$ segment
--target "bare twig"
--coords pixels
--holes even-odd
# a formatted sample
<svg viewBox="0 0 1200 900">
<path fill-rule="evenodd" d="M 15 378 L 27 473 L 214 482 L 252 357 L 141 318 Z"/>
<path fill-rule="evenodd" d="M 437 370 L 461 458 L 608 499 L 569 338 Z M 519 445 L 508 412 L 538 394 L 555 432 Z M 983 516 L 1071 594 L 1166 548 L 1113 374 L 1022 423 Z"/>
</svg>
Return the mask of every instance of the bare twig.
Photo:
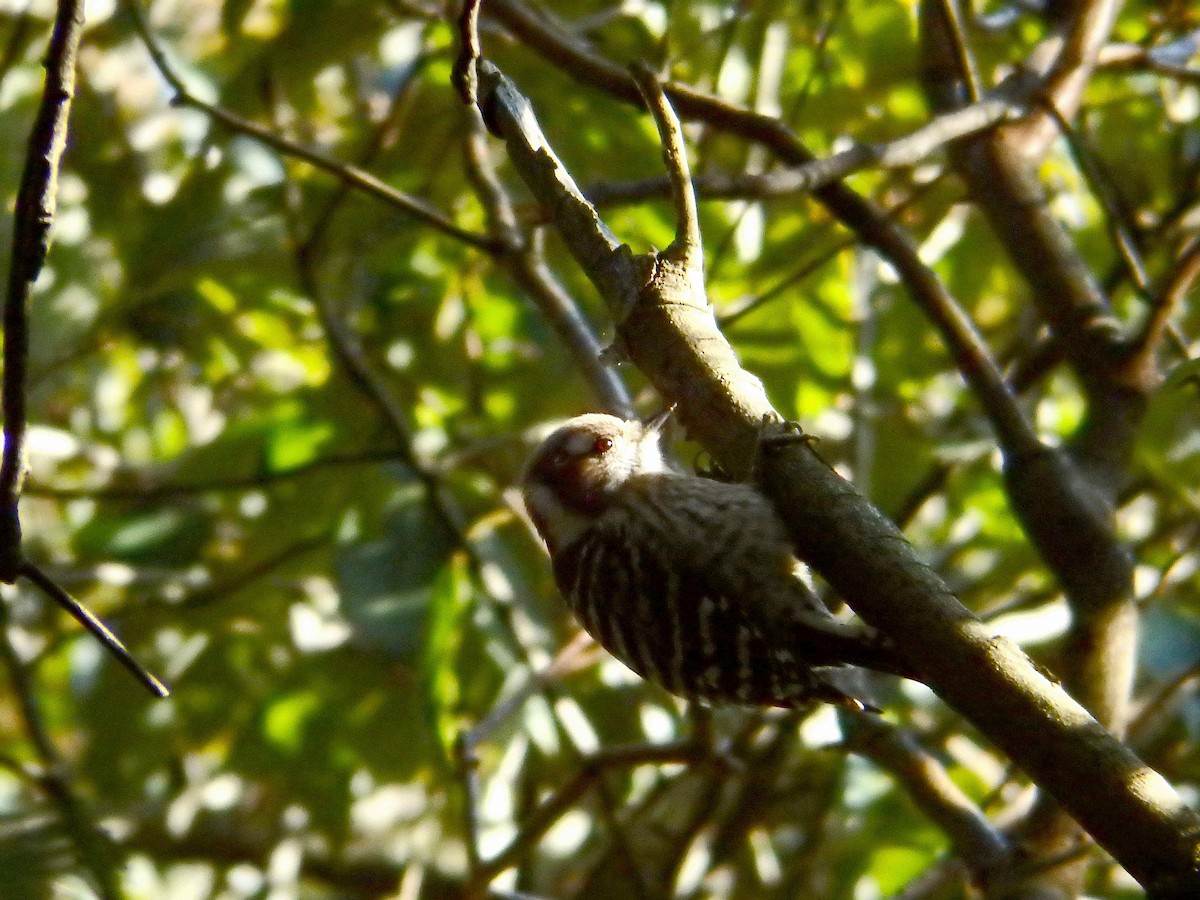
<svg viewBox="0 0 1200 900">
<path fill-rule="evenodd" d="M 1144 700 L 1131 719 L 1128 730 L 1131 741 L 1145 745 L 1145 732 L 1162 714 L 1165 709 L 1200 678 L 1200 662 L 1184 669 L 1157 689 L 1152 695 Z"/>
<path fill-rule="evenodd" d="M 462 740 L 466 750 L 471 751 L 482 743 L 496 728 L 519 710 L 531 697 L 543 692 L 549 684 L 594 662 L 595 656 L 587 652 L 596 648 L 594 642 L 586 632 L 580 631 L 576 637 L 561 648 L 547 666 L 535 674 L 531 674 L 522 686 L 510 696 L 493 707 L 484 718 L 463 734 Z"/>
<path fill-rule="evenodd" d="M 507 847 L 488 860 L 482 861 L 476 870 L 475 884 L 486 884 L 514 864 L 539 841 L 543 835 L 596 784 L 606 771 L 616 768 L 627 768 L 644 765 L 694 762 L 707 751 L 690 739 L 660 745 L 638 744 L 620 745 L 599 750 L 584 760 L 578 773 L 566 784 L 541 803 L 526 819 L 520 832 Z"/>
<path fill-rule="evenodd" d="M 139 485 L 134 477 L 129 484 L 108 484 L 91 487 L 61 487 L 28 481 L 23 491 L 24 495 L 61 500 L 86 499 L 105 501 L 126 501 L 147 504 L 203 494 L 254 491 L 299 478 L 321 469 L 373 465 L 389 462 L 407 462 L 408 452 L 399 448 L 319 457 L 280 471 L 268 471 L 242 476 L 232 475 L 228 477 L 184 482 L 165 482 L 155 483 L 150 479 Z"/>
<path fill-rule="evenodd" d="M 478 847 L 478 808 L 481 791 L 479 786 L 477 749 L 497 727 L 518 711 L 531 697 L 544 692 L 553 681 L 594 661 L 594 657 L 586 651 L 596 647 L 589 635 L 581 631 L 576 637 L 560 650 L 548 666 L 527 678 L 524 684 L 506 699 L 498 703 L 471 729 L 460 732 L 455 743 L 455 764 L 462 785 L 464 808 L 463 812 L 471 877 L 475 880 L 481 863 Z"/>
<path fill-rule="evenodd" d="M 1131 342 L 1129 353 L 1131 359 L 1145 358 L 1145 365 L 1152 366 L 1150 358 L 1158 346 L 1174 312 L 1183 306 L 1183 302 L 1200 276 L 1200 238 L 1195 238 L 1184 249 L 1156 296 L 1143 326 Z"/>
<path fill-rule="evenodd" d="M 1200 69 L 1195 68 L 1161 59 L 1154 49 L 1137 44 L 1121 43 L 1117 44 L 1111 43 L 1101 49 L 1098 60 L 1098 68 L 1109 71 L 1129 69 L 1150 71 L 1187 84 L 1200 84 Z"/>
<path fill-rule="evenodd" d="M 1127 203 L 1121 194 L 1118 184 L 1097 154 L 1086 143 L 1082 135 L 1062 115 L 1048 97 L 1040 96 L 1041 106 L 1055 124 L 1065 140 L 1078 167 L 1105 212 L 1109 233 L 1135 287 L 1144 294 L 1149 290 L 1149 281 L 1138 245 L 1135 229 Z"/>
<path fill-rule="evenodd" d="M 419 77 L 433 57 L 433 53 L 423 53 L 410 65 L 404 78 L 395 88 L 387 112 L 373 131 L 370 139 L 354 164 L 365 171 L 374 162 L 382 150 L 388 147 L 395 139 L 405 115 L 410 109 L 420 81 Z M 346 181 L 342 181 L 320 211 L 315 215 L 309 228 L 306 243 L 314 246 L 322 240 L 334 217 L 357 187 Z"/>
<path fill-rule="evenodd" d="M 1014 78 L 991 95 L 974 104 L 942 113 L 912 132 L 890 141 L 853 145 L 828 157 L 816 158 L 781 169 L 760 173 L 732 173 L 709 172 L 692 176 L 694 190 L 700 198 L 759 200 L 784 199 L 810 193 L 867 168 L 900 169 L 920 164 L 948 145 L 1017 118 L 1026 111 L 1026 81 Z M 653 176 L 635 181 L 601 184 L 584 187 L 584 193 L 597 207 L 669 195 L 671 181 L 665 176 Z"/>
<path fill-rule="evenodd" d="M 43 592 L 77 620 L 82 625 L 129 671 L 155 696 L 163 699 L 169 695 L 169 689 L 135 660 L 116 635 L 98 618 L 77 601 L 37 566 L 29 562 L 24 562 L 19 573 L 40 588 Z"/>
<path fill-rule="evenodd" d="M 174 104 L 200 110 L 228 129 L 252 138 L 286 155 L 300 159 L 336 177 L 341 181 L 383 201 L 439 232 L 478 249 L 489 251 L 493 248 L 486 237 L 462 228 L 425 200 L 395 189 L 370 173 L 354 165 L 333 159 L 318 151 L 295 142 L 262 125 L 244 118 L 218 105 L 201 99 L 189 90 L 171 64 L 150 30 L 137 0 L 123 0 L 123 4 L 157 68 L 164 79 L 176 93 Z"/>
<path fill-rule="evenodd" d="M 467 856 L 469 878 L 475 878 L 481 862 L 479 851 L 479 831 L 478 812 L 481 794 L 478 770 L 479 760 L 467 731 L 458 733 L 453 750 L 454 765 L 462 787 L 462 794 L 461 798 L 465 847 Z"/>
<path fill-rule="evenodd" d="M 970 49 L 963 25 L 962 13 L 957 0 L 941 0 L 946 34 L 951 40 L 951 44 L 958 62 L 959 73 L 967 92 L 967 99 L 972 102 L 980 101 L 982 90 L 978 69 Z"/>
<path fill-rule="evenodd" d="M 662 146 L 663 158 L 667 168 L 671 199 L 676 213 L 676 236 L 665 255 L 687 265 L 692 265 L 702 271 L 703 263 L 703 252 L 695 193 L 691 183 L 690 169 L 684 144 L 682 129 L 658 79 L 650 69 L 636 65 L 632 70 L 634 78 L 649 110 L 654 117 Z"/>
<path fill-rule="evenodd" d="M 747 297 L 718 318 L 719 324 L 724 328 L 781 296 L 788 290 L 833 260 L 844 251 L 857 245 L 860 239 L 852 236 L 838 241 L 803 263 L 794 270 L 758 295 Z M 886 208 L 884 213 L 889 220 L 896 221 L 940 181 L 941 176 L 914 188 L 908 195 L 898 202 Z"/>
<path fill-rule="evenodd" d="M 275 572 L 300 557 L 334 545 L 335 537 L 334 533 L 321 533 L 296 541 L 266 557 L 255 561 L 243 570 L 227 577 L 223 580 L 200 588 L 180 599 L 172 606 L 187 612 L 209 606 L 243 589 Z"/>
</svg>

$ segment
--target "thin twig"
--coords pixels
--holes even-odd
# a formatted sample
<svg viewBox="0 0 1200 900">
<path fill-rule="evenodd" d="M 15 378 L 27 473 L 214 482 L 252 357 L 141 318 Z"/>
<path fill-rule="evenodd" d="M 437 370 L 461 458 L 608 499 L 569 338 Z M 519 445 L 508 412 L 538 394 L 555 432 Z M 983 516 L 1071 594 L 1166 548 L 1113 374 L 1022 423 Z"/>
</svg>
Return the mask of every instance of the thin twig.
<svg viewBox="0 0 1200 900">
<path fill-rule="evenodd" d="M 1149 697 L 1145 699 L 1132 717 L 1127 730 L 1131 740 L 1144 742 L 1142 733 L 1163 711 L 1174 700 L 1200 677 L 1200 664 L 1194 664 L 1180 672 L 1160 687 Z"/>
<path fill-rule="evenodd" d="M 681 125 L 670 104 L 656 75 L 648 67 L 636 66 L 632 70 L 633 76 L 656 123 L 671 189 L 670 193 L 676 216 L 676 236 L 666 253 L 670 258 L 699 267 L 703 266 L 702 243 L 695 192 L 692 186 L 690 171 Z"/>
<path fill-rule="evenodd" d="M 718 317 L 718 322 L 723 329 L 766 304 L 780 297 L 786 291 L 816 272 L 846 250 L 860 243 L 860 238 L 851 235 L 832 244 L 816 256 L 808 260 L 758 295 L 745 298 L 735 306 Z M 890 221 L 897 221 L 942 180 L 940 175 L 928 182 L 917 186 L 902 200 L 886 208 L 883 212 Z"/>
<path fill-rule="evenodd" d="M 542 312 L 570 351 L 602 409 L 625 418 L 634 417 L 635 411 L 630 392 L 616 366 L 606 358 L 601 343 L 581 309 L 545 263 L 540 246 L 522 232 L 511 198 L 499 180 L 490 156 L 480 120 L 473 116 L 465 148 L 468 177 L 487 213 L 493 240 L 507 250 L 496 254 L 495 259 Z"/>
<path fill-rule="evenodd" d="M 548 665 L 538 672 L 529 676 L 523 685 L 510 696 L 496 705 L 468 731 L 464 732 L 463 740 L 466 750 L 471 751 L 482 743 L 496 728 L 519 710 L 531 697 L 544 691 L 549 684 L 594 662 L 595 656 L 586 652 L 596 647 L 594 641 L 586 632 L 580 631 L 576 637 L 560 649 Z"/>
<path fill-rule="evenodd" d="M 314 459 L 280 471 L 176 483 L 114 484 L 91 487 L 62 487 L 28 481 L 23 491 L 24 495 L 61 500 L 88 499 L 102 501 L 128 501 L 147 504 L 203 494 L 251 491 L 299 478 L 321 469 L 354 466 L 365 466 L 391 462 L 408 463 L 408 452 L 400 449 L 388 449 L 355 454 L 338 454 Z"/>
<path fill-rule="evenodd" d="M 1149 291 L 1149 279 L 1140 252 L 1128 204 L 1121 194 L 1118 184 L 1101 159 L 1086 143 L 1076 128 L 1066 120 L 1048 96 L 1040 95 L 1038 99 L 1041 107 L 1050 117 L 1065 140 L 1075 162 L 1105 213 L 1108 229 L 1119 255 L 1135 286 L 1144 295 Z"/>
<path fill-rule="evenodd" d="M 462 228 L 425 200 L 395 189 L 378 178 L 354 165 L 333 159 L 318 151 L 295 142 L 255 122 L 246 119 L 217 104 L 206 101 L 191 93 L 172 66 L 150 30 L 137 0 L 124 0 L 124 5 L 159 72 L 176 93 L 173 104 L 200 110 L 230 130 L 252 138 L 284 154 L 304 161 L 334 176 L 344 183 L 371 195 L 404 212 L 425 225 L 477 249 L 488 251 L 494 249 L 486 237 Z"/>
<path fill-rule="evenodd" d="M 827 157 L 817 158 L 781 169 L 760 173 L 730 173 L 711 172 L 695 175 L 692 180 L 695 191 L 701 198 L 756 200 L 786 199 L 810 193 L 865 169 L 901 169 L 917 165 L 952 143 L 973 136 L 1019 116 L 1025 109 L 1023 98 L 1024 82 L 1015 81 L 975 104 L 943 113 L 912 132 L 890 141 L 854 145 Z M 669 195 L 670 183 L 665 176 L 652 176 L 634 181 L 599 184 L 585 187 L 584 192 L 597 207 Z"/>
<path fill-rule="evenodd" d="M 173 607 L 188 611 L 206 607 L 243 589 L 283 567 L 299 557 L 334 545 L 335 537 L 332 532 L 325 532 L 296 541 L 267 557 L 256 561 L 244 570 L 236 573 L 219 582 L 199 589 L 178 601 Z"/>
<path fill-rule="evenodd" d="M 462 786 L 463 824 L 469 877 L 474 879 L 480 865 L 478 812 L 481 794 L 480 781 L 478 772 L 479 760 L 469 732 L 463 731 L 457 735 L 453 751 L 455 768 Z"/>
<path fill-rule="evenodd" d="M 978 102 L 982 95 L 981 83 L 977 67 L 966 36 L 958 0 L 941 0 L 942 12 L 942 23 L 951 40 L 953 50 L 957 60 L 960 78 L 966 89 L 968 98 L 972 102 Z"/>
<path fill-rule="evenodd" d="M 161 699 L 169 696 L 170 691 L 162 682 L 137 662 L 116 635 L 97 617 L 77 601 L 37 566 L 27 561 L 22 564 L 20 574 L 33 583 L 88 630 L 107 650 L 153 694 Z"/>
<path fill-rule="evenodd" d="M 388 110 L 372 133 L 369 141 L 354 164 L 359 168 L 365 170 L 373 164 L 380 153 L 394 142 L 405 116 L 412 107 L 412 102 L 420 82 L 419 76 L 434 57 L 434 53 L 422 53 L 408 67 L 402 80 L 394 89 Z M 314 216 L 306 240 L 306 244 L 315 246 L 322 240 L 335 216 L 354 190 L 354 185 L 343 180 L 318 214 Z"/>
<path fill-rule="evenodd" d="M 1159 343 L 1173 313 L 1182 306 L 1184 300 L 1200 276 L 1200 237 L 1194 239 L 1181 253 L 1172 271 L 1155 298 L 1146 320 L 1140 331 L 1131 342 L 1130 357 L 1134 358 L 1152 353 Z"/>
<path fill-rule="evenodd" d="M 481 862 L 476 872 L 476 884 L 485 884 L 516 863 L 596 782 L 608 769 L 693 762 L 704 752 L 690 738 L 661 745 L 640 744 L 620 745 L 599 750 L 584 760 L 579 772 L 566 784 L 544 801 L 527 817 L 519 834 L 500 852 L 488 860 Z"/>
</svg>

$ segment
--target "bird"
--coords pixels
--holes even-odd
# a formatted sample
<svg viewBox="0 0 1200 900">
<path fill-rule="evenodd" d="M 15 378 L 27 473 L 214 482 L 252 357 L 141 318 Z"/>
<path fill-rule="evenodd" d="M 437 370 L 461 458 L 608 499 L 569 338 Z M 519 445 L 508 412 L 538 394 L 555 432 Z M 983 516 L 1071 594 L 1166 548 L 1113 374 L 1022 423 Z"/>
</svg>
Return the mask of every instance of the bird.
<svg viewBox="0 0 1200 900">
<path fill-rule="evenodd" d="M 820 700 L 855 709 L 878 710 L 848 692 L 837 671 L 851 665 L 907 676 L 910 671 L 886 638 L 866 626 L 837 619 L 799 577 L 799 564 L 783 523 L 765 495 L 752 484 L 720 481 L 674 470 L 665 457 L 661 441 L 670 409 L 646 422 L 591 412 L 568 420 L 549 435 L 534 452 L 521 475 L 522 494 L 531 519 L 549 551 L 556 585 L 584 629 L 605 649 L 639 675 L 680 696 L 712 703 L 795 708 Z"/>
</svg>

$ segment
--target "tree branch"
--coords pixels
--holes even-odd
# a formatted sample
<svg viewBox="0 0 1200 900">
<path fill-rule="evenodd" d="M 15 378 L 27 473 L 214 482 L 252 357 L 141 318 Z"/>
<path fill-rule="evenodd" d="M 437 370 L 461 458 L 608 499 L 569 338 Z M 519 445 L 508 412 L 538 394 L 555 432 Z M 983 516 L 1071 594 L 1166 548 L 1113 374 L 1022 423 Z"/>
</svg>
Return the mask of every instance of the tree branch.
<svg viewBox="0 0 1200 900">
<path fill-rule="evenodd" d="M 0 581 L 12 584 L 21 576 L 28 579 L 75 618 L 150 691 L 160 698 L 168 695 L 168 689 L 134 659 L 110 629 L 25 557 L 23 553 L 19 503 L 25 471 L 25 444 L 27 428 L 27 384 L 29 345 L 27 308 L 30 292 L 42 269 L 49 248 L 50 231 L 56 208 L 58 170 L 66 142 L 70 106 L 74 95 L 76 60 L 83 27 L 83 2 L 60 0 L 45 60 L 46 78 L 29 142 L 14 212 L 13 248 L 4 311 L 2 407 L 4 442 L 0 471 Z"/>
<path fill-rule="evenodd" d="M 936 274 L 920 259 L 916 242 L 878 207 L 839 181 L 831 181 L 814 190 L 814 198 L 892 264 L 915 300 L 940 331 L 956 365 L 980 401 L 1008 452 L 1036 452 L 1040 444 L 1009 392 L 991 354 Z M 515 33 L 573 77 L 627 101 L 640 102 L 637 86 L 627 71 L 597 56 L 582 42 L 568 36 L 517 0 L 491 0 L 486 9 Z M 738 107 L 677 82 L 662 87 L 680 117 L 699 119 L 714 127 L 768 147 L 793 169 L 818 162 L 786 125 L 777 119 Z M 1004 89 L 1022 97 L 1030 85 L 1017 78 Z M 931 139 L 936 130 L 913 141 L 914 148 Z M 587 222 L 588 212 L 577 217 L 581 226 Z M 500 99 L 505 88 L 499 87 L 495 96 Z"/>
<path fill-rule="evenodd" d="M 26 388 L 29 349 L 27 308 L 30 292 L 41 271 L 49 248 L 50 230 L 56 209 L 58 169 L 66 143 L 70 107 L 74 92 L 76 59 L 83 26 L 83 3 L 78 0 L 60 0 L 46 56 L 46 78 L 31 133 L 15 205 L 12 254 L 4 310 L 3 361 L 3 389 L 4 443 L 0 468 L 0 580 L 10 584 L 17 578 L 22 559 L 20 550 L 21 534 L 18 505 L 25 464 L 25 442 L 27 425 Z"/>
<path fill-rule="evenodd" d="M 1165 781 L 1124 748 L 1060 688 L 1050 683 L 1012 643 L 996 638 L 960 604 L 890 523 L 806 447 L 794 442 L 763 457 L 762 478 L 788 525 L 799 552 L 868 622 L 888 634 L 930 685 L 1060 800 L 1131 873 L 1154 891 L 1200 890 L 1200 874 L 1194 869 L 1200 822 Z M 509 149 L 511 160 L 539 200 L 555 213 L 555 221 L 574 256 L 608 303 L 633 359 L 667 399 L 678 402 L 683 423 L 728 472 L 746 472 L 757 447 L 764 418 L 776 417 L 758 380 L 744 371 L 718 329 L 699 285 L 656 277 L 655 260 L 620 247 L 550 150 L 527 101 L 493 66 L 481 70 L 481 102 Z"/>
<path fill-rule="evenodd" d="M 887 772 L 902 786 L 917 808 L 947 835 L 957 855 L 970 869 L 980 884 L 994 877 L 1002 877 L 1002 868 L 1011 862 L 1009 841 L 989 823 L 981 809 L 953 782 L 940 763 L 908 732 L 869 714 L 843 713 L 843 721 L 849 724 L 847 735 L 850 749 L 870 759 Z"/>
<path fill-rule="evenodd" d="M 200 110 L 229 130 L 249 137 L 284 154 L 304 161 L 334 176 L 344 183 L 371 195 L 441 233 L 472 247 L 488 251 L 494 249 L 487 237 L 462 228 L 425 200 L 395 189 L 372 174 L 354 165 L 333 159 L 313 149 L 297 143 L 255 122 L 246 119 L 216 104 L 203 100 L 190 91 L 172 66 L 150 30 L 137 0 L 123 0 L 123 4 L 157 69 L 176 95 L 172 104 Z"/>
<path fill-rule="evenodd" d="M 511 199 L 499 181 L 489 155 L 485 137 L 477 123 L 471 130 L 466 142 L 466 155 L 468 175 L 489 217 L 494 242 L 505 249 L 497 252 L 495 257 L 512 279 L 530 298 L 550 323 L 572 354 L 601 408 L 627 419 L 635 414 L 632 398 L 618 370 L 605 356 L 604 349 L 580 308 L 547 266 L 537 245 L 521 229 Z"/>
</svg>

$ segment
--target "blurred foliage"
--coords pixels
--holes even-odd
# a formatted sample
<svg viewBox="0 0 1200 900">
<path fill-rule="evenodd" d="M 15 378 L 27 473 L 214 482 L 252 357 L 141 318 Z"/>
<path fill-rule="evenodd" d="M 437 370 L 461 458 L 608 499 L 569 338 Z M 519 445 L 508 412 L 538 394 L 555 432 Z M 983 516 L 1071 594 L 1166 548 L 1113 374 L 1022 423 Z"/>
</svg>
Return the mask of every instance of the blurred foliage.
<svg viewBox="0 0 1200 900">
<path fill-rule="evenodd" d="M 190 109 L 177 109 L 125 13 L 91 2 L 52 251 L 32 305 L 31 473 L 22 510 L 29 554 L 120 632 L 136 654 L 175 688 L 170 700 L 154 701 L 33 592 L 6 590 L 15 646 L 32 661 L 47 726 L 93 812 L 112 828 L 129 897 L 452 896 L 469 869 L 468 822 L 485 861 L 523 832 L 536 805 L 580 775 L 580 760 L 600 747 L 673 741 L 702 726 L 683 705 L 597 654 L 532 692 L 474 746 L 480 793 L 471 801 L 457 738 L 521 690 L 576 633 L 510 491 L 540 423 L 594 408 L 587 385 L 538 309 L 488 256 Z M 965 600 L 1051 666 L 1064 604 L 1007 510 L 990 433 L 934 333 L 885 264 L 858 246 L 810 199 L 703 204 L 711 294 L 719 316 L 773 293 L 726 331 L 781 411 L 821 438 L 820 452 L 893 515 L 927 485 L 906 533 Z M 947 841 L 877 767 L 840 749 L 837 715 L 825 708 L 808 715 L 718 709 L 709 724 L 722 753 L 692 764 L 610 767 L 499 882 L 544 897 L 873 897 L 895 893 L 947 854 Z M 469 119 L 448 82 L 455 32 L 436 4 L 398 0 L 154 0 L 149 21 L 195 94 L 425 199 L 467 229 L 483 232 L 487 220 L 465 171 Z M 659 60 L 680 79 L 782 116 L 817 153 L 906 134 L 929 118 L 918 86 L 915 5 L 908 2 L 612 3 L 550 3 L 612 60 Z M 1200 467 L 1194 364 L 1185 365 L 1155 396 L 1120 521 L 1139 558 L 1138 590 L 1148 609 L 1138 696 L 1152 698 L 1200 658 L 1196 506 Z M 1178 230 L 1196 216 L 1200 88 L 1158 73 L 1117 67 L 1094 78 L 1079 128 L 1130 208 L 1153 279 L 1168 273 Z M 1023 284 L 938 154 L 912 170 L 859 172 L 850 183 L 897 212 L 1005 363 L 1020 357 L 1038 336 Z M 659 175 L 662 163 L 649 119 L 568 77 L 484 18 L 487 53 L 529 94 L 550 140 L 582 185 Z M 25 898 L 71 869 L 70 846 L 47 819 L 13 693 L 0 694 L 0 895 Z M 0 0 L 0 238 L 5 249 L 53 4 Z M 993 811 L 1021 802 L 1026 783 L 926 690 L 886 687 L 888 718 L 915 730 L 971 797 Z M 1101 208 L 1063 146 L 1043 167 L 1057 210 L 1133 322 L 1146 310 L 1118 263 Z M 1193 797 L 1200 788 L 1200 699 L 1186 690 L 1132 737 L 1140 752 Z M 1126 4 L 1116 31 L 1125 42 L 1165 46 L 1198 26 L 1195 9 L 1143 0 Z M 1046 30 L 1029 12 L 1004 27 L 971 31 L 985 72 L 1019 61 Z M 737 137 L 689 128 L 696 171 L 764 170 L 774 164 Z M 1077 386 L 1055 373 L 1025 395 L 1045 435 L 1066 436 L 1081 416 Z M 616 234 L 636 248 L 669 243 L 673 224 L 666 204 L 654 201 L 604 210 Z M 357 342 L 404 421 L 394 422 L 330 343 L 330 316 Z M 602 335 L 608 331 L 598 299 L 551 233 L 545 236 L 548 261 Z M 1195 354 L 1200 310 L 1182 309 L 1167 371 Z M 1125 897 L 1130 883 L 1098 864 L 1092 893 Z M 493 144 L 493 159 L 516 200 L 527 197 Z"/>
</svg>

